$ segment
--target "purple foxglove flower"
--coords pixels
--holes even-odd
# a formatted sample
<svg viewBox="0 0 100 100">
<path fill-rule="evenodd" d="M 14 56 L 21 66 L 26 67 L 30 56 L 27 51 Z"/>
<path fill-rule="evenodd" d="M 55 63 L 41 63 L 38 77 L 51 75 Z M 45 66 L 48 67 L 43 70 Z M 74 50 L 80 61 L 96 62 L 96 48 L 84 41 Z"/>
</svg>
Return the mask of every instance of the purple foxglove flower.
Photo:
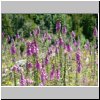
<svg viewBox="0 0 100 100">
<path fill-rule="evenodd" d="M 20 86 L 25 86 L 26 84 L 26 79 L 25 79 L 23 74 L 21 74 L 20 81 Z"/>
<path fill-rule="evenodd" d="M 20 37 L 20 36 L 17 32 L 16 37 L 18 40 Z"/>
<path fill-rule="evenodd" d="M 35 66 L 39 71 L 41 69 L 41 65 L 37 59 Z"/>
<path fill-rule="evenodd" d="M 45 41 L 46 43 L 47 37 L 47 33 L 44 33 L 42 38 L 44 43 Z"/>
<path fill-rule="evenodd" d="M 80 73 L 82 68 L 81 63 L 78 63 L 77 68 L 77 72 Z"/>
<path fill-rule="evenodd" d="M 54 64 L 50 73 L 50 80 L 53 80 L 55 76 L 55 73 Z"/>
<path fill-rule="evenodd" d="M 79 63 L 81 58 L 80 52 L 77 52 L 76 55 L 76 59 L 77 63 Z"/>
<path fill-rule="evenodd" d="M 17 72 L 21 72 L 23 70 L 19 67 L 17 67 Z"/>
<path fill-rule="evenodd" d="M 57 46 L 55 52 L 57 55 L 59 52 L 59 48 Z"/>
<path fill-rule="evenodd" d="M 33 31 L 35 36 L 38 36 L 40 33 L 40 28 L 39 27 L 37 28 Z"/>
<path fill-rule="evenodd" d="M 66 26 L 63 26 L 62 29 L 62 34 L 66 34 L 67 33 L 67 29 Z"/>
<path fill-rule="evenodd" d="M 60 37 L 59 40 L 59 46 L 63 45 L 64 43 L 63 39 Z"/>
<path fill-rule="evenodd" d="M 27 47 L 27 56 L 31 56 L 32 54 L 30 46 L 28 49 Z"/>
<path fill-rule="evenodd" d="M 56 23 L 56 32 L 59 32 L 61 29 L 61 22 L 58 20 Z"/>
<path fill-rule="evenodd" d="M 89 50 L 90 46 L 90 44 L 88 40 L 84 46 L 86 50 Z"/>
<path fill-rule="evenodd" d="M 49 60 L 47 56 L 46 56 L 45 60 L 45 64 L 46 66 L 49 62 Z"/>
<path fill-rule="evenodd" d="M 27 66 L 28 69 L 32 69 L 33 65 L 31 62 L 27 62 L 26 66 Z"/>
<path fill-rule="evenodd" d="M 33 84 L 33 80 L 29 79 L 26 79 L 26 84 L 30 85 Z"/>
<path fill-rule="evenodd" d="M 12 55 L 16 54 L 16 48 L 14 44 L 12 44 L 10 51 Z"/>
<path fill-rule="evenodd" d="M 73 51 L 72 50 L 72 48 L 69 44 L 67 45 L 66 46 L 66 50 L 69 52 Z"/>
<path fill-rule="evenodd" d="M 76 40 L 74 40 L 73 43 L 75 47 L 78 45 Z"/>
<path fill-rule="evenodd" d="M 98 32 L 96 26 L 93 31 L 94 38 L 95 37 L 99 36 L 98 35 Z"/>
<path fill-rule="evenodd" d="M 48 35 L 48 40 L 51 40 L 52 38 L 49 33 Z"/>
<path fill-rule="evenodd" d="M 31 42 L 27 42 L 26 44 L 28 48 L 29 47 L 31 46 Z"/>
<path fill-rule="evenodd" d="M 34 40 L 31 44 L 31 51 L 33 55 L 37 55 L 39 51 L 39 49 L 37 44 Z"/>
<path fill-rule="evenodd" d="M 59 47 L 59 40 L 56 40 L 55 43 L 56 46 Z"/>
<path fill-rule="evenodd" d="M 75 32 L 73 30 L 71 33 L 73 38 L 75 38 Z"/>
<path fill-rule="evenodd" d="M 45 85 L 46 77 L 45 79 L 45 75 L 42 71 L 41 76 L 41 80 L 43 85 Z"/>
<path fill-rule="evenodd" d="M 17 70 L 17 66 L 15 64 L 11 69 L 12 71 L 16 72 Z"/>
<path fill-rule="evenodd" d="M 60 78 L 60 69 L 57 69 L 56 72 L 56 77 L 58 81 Z"/>
<path fill-rule="evenodd" d="M 77 72 L 80 73 L 82 66 L 80 61 L 81 59 L 80 49 L 78 47 L 78 49 L 76 53 L 76 58 L 77 68 Z"/>
<path fill-rule="evenodd" d="M 30 47 L 31 49 L 31 53 L 34 54 L 36 53 L 35 47 L 34 46 Z"/>
<path fill-rule="evenodd" d="M 49 47 L 47 55 L 49 55 L 49 57 L 52 53 L 52 51 Z"/>
<path fill-rule="evenodd" d="M 19 66 L 15 65 L 10 69 L 14 72 L 21 72 L 21 68 Z"/>
</svg>

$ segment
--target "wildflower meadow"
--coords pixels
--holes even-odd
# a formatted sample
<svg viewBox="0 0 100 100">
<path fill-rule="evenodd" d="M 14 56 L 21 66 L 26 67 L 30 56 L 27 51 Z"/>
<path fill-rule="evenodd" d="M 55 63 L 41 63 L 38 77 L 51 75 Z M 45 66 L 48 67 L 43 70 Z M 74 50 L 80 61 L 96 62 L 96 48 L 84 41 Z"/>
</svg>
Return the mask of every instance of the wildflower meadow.
<svg viewBox="0 0 100 100">
<path fill-rule="evenodd" d="M 64 14 L 28 14 L 25 15 L 21 14 L 3 14 L 2 17 L 2 69 L 2 86 L 98 86 L 98 26 L 97 17 L 96 15 L 78 14 L 68 14 L 70 15 Z"/>
</svg>

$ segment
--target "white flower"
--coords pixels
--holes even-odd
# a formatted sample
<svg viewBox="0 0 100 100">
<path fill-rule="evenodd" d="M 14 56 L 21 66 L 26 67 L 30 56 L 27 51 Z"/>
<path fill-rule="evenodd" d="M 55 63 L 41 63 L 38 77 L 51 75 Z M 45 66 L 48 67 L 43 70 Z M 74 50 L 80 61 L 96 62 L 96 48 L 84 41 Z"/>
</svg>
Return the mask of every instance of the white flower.
<svg viewBox="0 0 100 100">
<path fill-rule="evenodd" d="M 25 59 L 26 60 L 22 60 L 16 61 L 16 65 L 21 66 L 27 65 L 26 64 L 27 60 Z"/>
<path fill-rule="evenodd" d="M 89 65 L 89 58 L 87 57 L 85 61 L 87 65 L 88 63 Z"/>
</svg>

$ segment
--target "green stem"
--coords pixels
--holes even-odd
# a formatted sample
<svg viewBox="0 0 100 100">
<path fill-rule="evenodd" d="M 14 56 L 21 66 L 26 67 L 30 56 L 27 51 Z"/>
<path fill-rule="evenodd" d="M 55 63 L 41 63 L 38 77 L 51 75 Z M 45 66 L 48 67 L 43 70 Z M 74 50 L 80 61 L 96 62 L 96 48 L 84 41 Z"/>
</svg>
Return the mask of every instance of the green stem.
<svg viewBox="0 0 100 100">
<path fill-rule="evenodd" d="M 77 87 L 78 84 L 78 74 L 76 70 L 76 78 L 75 83 Z"/>
<path fill-rule="evenodd" d="M 91 51 L 92 53 L 91 43 L 90 45 L 90 61 L 91 73 L 92 71 L 92 56 Z M 91 78 L 92 74 L 90 74 L 90 81 L 92 77 Z"/>
<path fill-rule="evenodd" d="M 14 84 L 16 87 L 16 73 L 14 71 Z"/>
<path fill-rule="evenodd" d="M 63 77 L 64 81 L 64 83 L 63 81 L 65 87 L 66 85 L 66 56 L 65 54 L 65 59 L 64 70 L 64 79 Z"/>
<path fill-rule="evenodd" d="M 38 69 L 37 69 L 34 67 L 34 82 L 35 80 L 34 85 L 37 86 L 39 82 L 38 83 L 39 79 L 38 73 L 39 75 Z M 36 61 L 35 56 L 34 59 L 34 64 L 35 66 Z"/>
<path fill-rule="evenodd" d="M 69 67 L 69 58 L 67 56 L 67 68 L 68 78 L 68 82 L 67 82 L 70 86 L 70 78 Z"/>
</svg>

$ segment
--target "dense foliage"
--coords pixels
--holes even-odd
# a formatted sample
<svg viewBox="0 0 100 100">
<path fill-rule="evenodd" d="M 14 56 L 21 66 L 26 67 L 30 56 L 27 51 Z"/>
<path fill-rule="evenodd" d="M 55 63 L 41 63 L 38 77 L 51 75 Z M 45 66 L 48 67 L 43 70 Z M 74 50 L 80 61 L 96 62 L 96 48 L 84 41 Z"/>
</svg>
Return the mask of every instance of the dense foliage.
<svg viewBox="0 0 100 100">
<path fill-rule="evenodd" d="M 62 24 L 62 26 L 66 25 L 67 27 L 67 29 L 70 33 L 73 29 L 74 30 L 77 36 L 76 37 L 79 35 L 80 35 L 86 39 L 92 40 L 93 39 L 92 35 L 94 26 L 99 27 L 97 26 L 98 20 L 98 16 L 95 14 L 2 14 L 2 32 L 6 32 L 4 33 L 11 35 L 9 36 L 16 34 L 17 32 L 21 34 L 22 33 L 24 33 L 24 37 L 29 37 L 29 33 L 38 26 L 41 28 L 41 33 L 46 32 L 44 31 L 49 31 L 47 32 L 55 34 L 56 32 L 55 25 L 57 19 L 61 20 Z"/>
</svg>

